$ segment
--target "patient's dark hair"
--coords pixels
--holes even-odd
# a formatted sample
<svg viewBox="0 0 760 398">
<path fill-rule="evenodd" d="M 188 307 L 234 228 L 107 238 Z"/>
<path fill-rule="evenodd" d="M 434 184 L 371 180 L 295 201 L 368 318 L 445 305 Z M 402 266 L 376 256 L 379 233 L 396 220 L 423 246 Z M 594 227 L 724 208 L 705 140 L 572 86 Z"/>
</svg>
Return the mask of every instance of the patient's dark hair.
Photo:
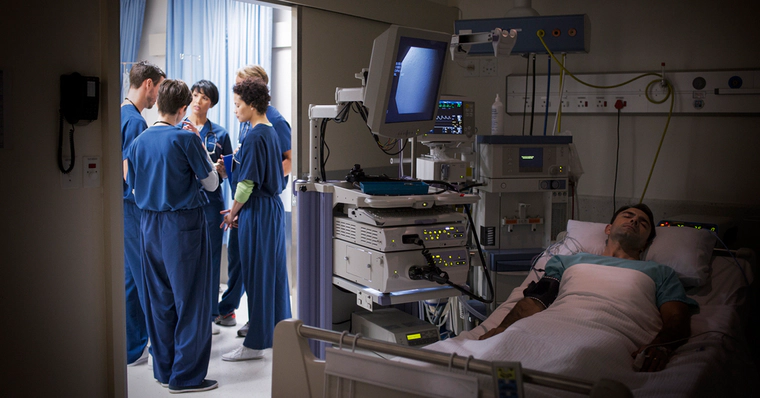
<svg viewBox="0 0 760 398">
<path fill-rule="evenodd" d="M 656 234 L 653 213 L 649 207 L 642 203 L 634 205 L 629 205 L 623 206 L 617 210 L 614 214 L 611 219 L 610 224 L 614 223 L 615 220 L 620 213 L 624 211 L 632 208 L 637 209 L 642 211 L 646 214 L 649 219 L 651 230 L 647 242 L 647 246 L 650 245 L 655 238 Z"/>
</svg>

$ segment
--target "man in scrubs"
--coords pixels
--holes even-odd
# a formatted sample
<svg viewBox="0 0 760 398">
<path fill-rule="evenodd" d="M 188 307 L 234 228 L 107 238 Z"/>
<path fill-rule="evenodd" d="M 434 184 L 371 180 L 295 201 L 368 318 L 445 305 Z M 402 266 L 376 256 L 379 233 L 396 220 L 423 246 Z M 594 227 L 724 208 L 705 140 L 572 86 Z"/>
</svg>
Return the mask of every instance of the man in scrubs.
<svg viewBox="0 0 760 398">
<path fill-rule="evenodd" d="M 203 206 L 205 202 L 200 193 L 199 186 L 210 192 L 218 188 L 218 175 L 195 127 L 190 122 L 183 122 L 184 128 L 178 127 L 192 99 L 189 88 L 183 81 L 167 79 L 159 87 L 158 104 L 159 120 L 135 139 L 127 152 L 128 172 L 127 181 L 133 192 L 137 206 L 141 209 L 140 240 L 145 306 L 148 330 L 152 346 L 154 378 L 173 393 L 204 391 L 216 388 L 218 382 L 206 379 L 211 346 L 211 308 L 208 301 L 211 286 L 210 243 Z"/>
<path fill-rule="evenodd" d="M 147 344 L 148 340 L 144 310 L 144 293 L 142 289 L 142 278 L 140 268 L 139 236 L 140 210 L 135 203 L 134 197 L 124 182 L 123 206 L 124 212 L 124 250 L 126 314 L 127 363 L 132 366 L 146 362 L 148 358 Z M 121 123 L 122 155 L 125 160 L 127 150 L 135 138 L 147 128 L 147 124 L 141 113 L 143 109 L 151 109 L 156 102 L 159 84 L 167 76 L 160 68 L 144 61 L 132 66 L 129 77 L 130 87 L 124 101 L 121 105 Z M 124 173 L 125 180 L 127 172 L 125 168 Z"/>
</svg>

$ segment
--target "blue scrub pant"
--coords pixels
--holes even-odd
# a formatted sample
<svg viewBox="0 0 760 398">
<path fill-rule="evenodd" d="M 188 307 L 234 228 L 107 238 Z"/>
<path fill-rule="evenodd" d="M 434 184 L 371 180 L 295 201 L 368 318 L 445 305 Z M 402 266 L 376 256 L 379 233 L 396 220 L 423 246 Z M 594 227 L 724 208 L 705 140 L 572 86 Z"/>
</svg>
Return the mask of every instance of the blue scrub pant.
<svg viewBox="0 0 760 398">
<path fill-rule="evenodd" d="M 251 196 L 239 216 L 239 239 L 241 259 L 241 274 L 247 295 L 249 318 L 249 329 L 243 343 L 244 347 L 260 350 L 272 347 L 275 326 L 280 320 L 291 318 L 290 297 L 286 264 L 284 211 L 280 197 L 261 197 Z"/>
<path fill-rule="evenodd" d="M 218 291 L 219 293 L 221 253 L 224 231 L 220 227 L 223 221 L 223 216 L 220 212 L 225 209 L 223 202 L 211 202 L 203 206 L 207 223 L 207 227 L 209 235 L 211 254 L 211 283 L 210 288 L 211 315 L 212 321 L 219 315 L 218 306 L 219 300 Z"/>
<path fill-rule="evenodd" d="M 205 216 L 201 207 L 196 209 L 164 212 L 143 211 L 141 222 L 141 237 L 143 278 L 146 294 L 145 306 L 149 336 L 152 342 L 153 364 L 154 377 L 161 383 L 168 383 L 170 387 L 193 386 L 200 384 L 207 374 L 211 345 L 211 324 L 209 320 L 211 310 L 208 303 L 211 274 L 208 234 Z"/>
<path fill-rule="evenodd" d="M 222 298 L 218 305 L 218 314 L 226 315 L 236 310 L 239 306 L 240 300 L 244 291 L 243 280 L 241 276 L 241 267 L 238 234 L 239 236 L 239 228 L 230 228 L 228 240 L 228 278 L 226 291 L 223 293 Z"/>
<path fill-rule="evenodd" d="M 140 219 L 141 211 L 134 202 L 124 200 L 123 204 L 124 218 L 124 262 L 125 284 L 126 320 L 127 363 L 131 363 L 140 358 L 147 344 L 148 335 L 144 310 L 144 293 L 141 267 L 140 244 Z"/>
</svg>

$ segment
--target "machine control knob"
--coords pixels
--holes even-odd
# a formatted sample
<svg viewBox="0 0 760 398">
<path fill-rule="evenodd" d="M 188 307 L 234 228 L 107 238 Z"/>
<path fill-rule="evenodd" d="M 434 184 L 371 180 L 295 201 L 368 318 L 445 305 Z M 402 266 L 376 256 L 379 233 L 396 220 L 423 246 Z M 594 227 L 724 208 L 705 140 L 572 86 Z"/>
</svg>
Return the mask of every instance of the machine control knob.
<svg viewBox="0 0 760 398">
<path fill-rule="evenodd" d="M 558 166 L 554 165 L 549 168 L 549 171 L 550 175 L 558 175 L 560 172 L 560 170 Z"/>
<path fill-rule="evenodd" d="M 545 180 L 542 180 L 540 183 L 541 190 L 542 189 L 549 189 L 549 181 Z"/>
<path fill-rule="evenodd" d="M 559 181 L 555 180 L 552 180 L 551 183 L 551 188 L 554 189 L 558 189 L 559 187 Z"/>
</svg>

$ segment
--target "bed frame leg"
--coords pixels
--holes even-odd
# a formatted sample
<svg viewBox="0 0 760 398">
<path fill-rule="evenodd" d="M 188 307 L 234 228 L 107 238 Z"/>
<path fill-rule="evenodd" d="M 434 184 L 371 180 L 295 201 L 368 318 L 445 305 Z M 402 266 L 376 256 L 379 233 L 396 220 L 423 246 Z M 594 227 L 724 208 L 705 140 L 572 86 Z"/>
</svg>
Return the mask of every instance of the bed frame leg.
<svg viewBox="0 0 760 398">
<path fill-rule="evenodd" d="M 273 348 L 272 383 L 272 397 L 281 397 L 285 398 L 296 397 L 319 397 L 323 395 L 325 361 L 318 360 L 312 353 L 308 344 L 308 339 L 302 337 L 298 331 L 303 322 L 296 319 L 287 319 L 278 323 L 275 328 Z"/>
</svg>

